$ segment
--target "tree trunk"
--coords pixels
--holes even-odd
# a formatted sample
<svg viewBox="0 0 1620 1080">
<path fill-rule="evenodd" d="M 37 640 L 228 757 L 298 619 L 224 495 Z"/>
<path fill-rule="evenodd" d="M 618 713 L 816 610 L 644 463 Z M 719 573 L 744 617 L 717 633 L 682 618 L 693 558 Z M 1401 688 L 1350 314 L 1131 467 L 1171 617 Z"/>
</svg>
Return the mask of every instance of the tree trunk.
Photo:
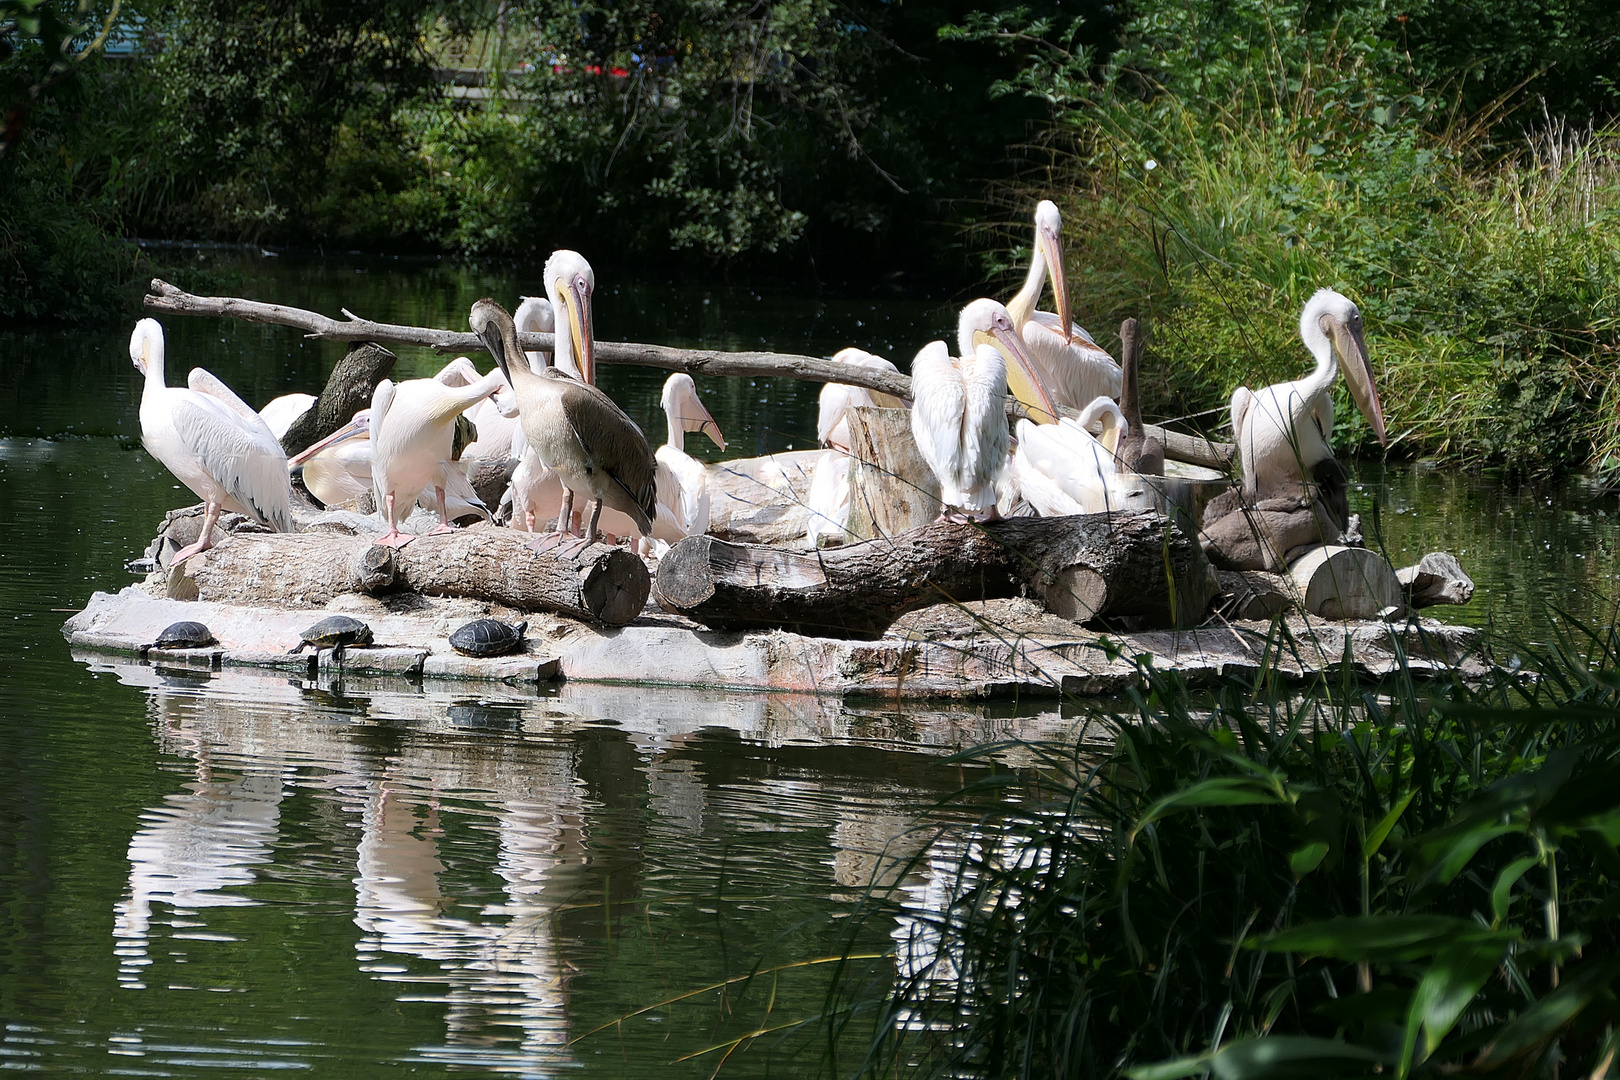
<svg viewBox="0 0 1620 1080">
<path fill-rule="evenodd" d="M 367 538 L 333 533 L 239 534 L 170 571 L 170 596 L 242 603 L 289 603 L 321 606 L 342 593 L 401 591 L 484 600 L 523 610 L 545 610 L 614 626 L 626 625 L 642 613 L 652 584 L 643 560 L 625 548 L 596 543 L 572 558 L 533 551 L 529 535 L 488 527 L 424 536 L 397 550 L 375 545 Z"/>
<path fill-rule="evenodd" d="M 369 407 L 376 385 L 390 374 L 396 362 L 395 354 L 378 345 L 366 341 L 354 347 L 335 366 L 326 385 L 313 405 L 293 423 L 281 440 L 283 449 L 290 458 L 349 422 L 357 411 Z"/>
<path fill-rule="evenodd" d="M 1128 619 L 1146 626 L 1189 626 L 1201 621 L 1216 586 L 1199 546 L 1155 513 L 1014 519 L 983 525 L 938 523 L 887 538 L 805 553 L 723 542 L 707 536 L 689 537 L 676 544 L 661 562 L 656 582 L 662 604 L 712 628 L 730 630 L 778 628 L 821 637 L 878 638 L 900 614 L 934 603 L 1033 595 L 1058 615 L 1083 622 L 1097 616 Z"/>
</svg>

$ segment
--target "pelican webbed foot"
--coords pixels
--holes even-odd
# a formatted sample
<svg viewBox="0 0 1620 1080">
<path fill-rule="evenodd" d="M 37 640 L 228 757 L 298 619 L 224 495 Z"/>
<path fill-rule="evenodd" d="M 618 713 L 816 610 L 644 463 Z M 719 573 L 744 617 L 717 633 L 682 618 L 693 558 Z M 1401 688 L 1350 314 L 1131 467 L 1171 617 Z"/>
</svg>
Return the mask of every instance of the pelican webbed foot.
<svg viewBox="0 0 1620 1080">
<path fill-rule="evenodd" d="M 396 530 L 392 530 L 372 542 L 375 544 L 400 549 L 416 539 L 414 534 L 403 533 Z"/>
</svg>

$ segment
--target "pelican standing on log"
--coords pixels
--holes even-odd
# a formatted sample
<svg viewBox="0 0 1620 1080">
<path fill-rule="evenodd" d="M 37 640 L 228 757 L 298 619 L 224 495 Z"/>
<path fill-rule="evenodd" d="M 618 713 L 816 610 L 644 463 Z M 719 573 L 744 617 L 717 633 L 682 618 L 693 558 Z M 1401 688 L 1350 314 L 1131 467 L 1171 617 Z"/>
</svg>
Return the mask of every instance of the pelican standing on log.
<svg viewBox="0 0 1620 1080">
<path fill-rule="evenodd" d="M 584 493 L 594 502 L 583 544 L 595 543 L 598 521 L 604 504 L 629 516 L 643 537 L 650 536 L 657 506 L 656 461 L 651 446 L 635 423 L 601 390 L 549 366 L 536 373 L 523 361 L 512 316 L 496 302 L 486 298 L 474 303 L 469 318 L 471 329 L 483 341 L 509 379 L 517 400 L 524 436 L 543 464 L 556 470 L 565 490 L 556 535 L 565 536 L 576 491 Z M 590 315 L 592 276 L 582 257 L 559 251 L 547 264 L 549 284 L 552 266 L 565 254 L 578 260 L 579 268 L 567 268 L 558 276 L 552 302 L 559 308 L 555 344 L 557 355 L 571 354 L 585 378 L 595 375 Z"/>
<path fill-rule="evenodd" d="M 286 456 L 265 422 L 226 387 L 223 395 L 165 385 L 165 346 L 162 326 L 150 317 L 139 321 L 131 337 L 130 354 L 135 367 L 146 377 L 140 408 L 143 446 L 206 504 L 199 540 L 175 553 L 171 566 L 212 547 L 212 532 L 222 510 L 241 513 L 274 530 L 287 533 L 293 530 Z M 206 381 L 219 382 L 199 368 Z"/>
<path fill-rule="evenodd" d="M 463 411 L 494 393 L 505 384 L 500 371 L 493 371 L 468 386 L 450 386 L 438 379 L 415 379 L 395 384 L 386 378 L 375 388 L 370 411 L 373 485 L 378 508 L 388 523 L 388 531 L 375 542 L 401 548 L 416 537 L 399 531 L 401 516 L 408 516 L 421 493 L 431 484 L 437 497 L 441 521 L 432 533 L 452 531 L 447 494 L 448 489 L 472 490 L 452 460 L 456 421 Z"/>
<path fill-rule="evenodd" d="M 1349 392 L 1381 445 L 1387 445 L 1384 418 L 1366 347 L 1361 315 L 1355 304 L 1340 293 L 1324 288 L 1315 293 L 1304 307 L 1300 322 L 1300 337 L 1317 362 L 1313 372 L 1300 380 L 1267 386 L 1255 393 L 1241 386 L 1232 394 L 1230 408 L 1234 434 L 1243 468 L 1245 497 L 1250 501 L 1268 491 L 1309 480 L 1318 485 L 1322 499 L 1343 529 L 1348 525 L 1347 474 L 1332 452 L 1331 439 L 1333 420 L 1332 387 L 1342 367 Z"/>
<path fill-rule="evenodd" d="M 1010 445 L 1005 398 L 1011 386 L 1032 394 L 1032 415 L 1039 409 L 1052 423 L 1057 413 L 1031 366 L 1030 357 L 1005 307 L 992 299 L 978 299 L 963 308 L 958 327 L 959 358 L 953 359 L 943 341 L 932 342 L 919 352 L 912 365 L 913 407 L 910 421 L 918 449 L 941 483 L 942 521 L 997 520 L 996 483 L 1005 469 Z"/>
<path fill-rule="evenodd" d="M 662 394 L 662 404 L 667 420 L 667 441 L 655 451 L 657 504 L 653 533 L 655 539 L 671 544 L 688 535 L 701 535 L 707 531 L 710 514 L 710 500 L 705 466 L 684 451 L 685 435 L 690 432 L 703 432 L 723 452 L 726 448 L 726 442 L 715 420 L 699 399 L 694 381 L 689 374 L 676 373 L 668 376 Z"/>
<path fill-rule="evenodd" d="M 1031 263 L 1024 285 L 1006 306 L 1052 399 L 1059 405 L 1079 410 L 1101 395 L 1117 400 L 1121 393 L 1122 368 L 1082 328 L 1073 324 L 1061 243 L 1062 220 L 1057 206 L 1047 199 L 1038 203 L 1034 217 L 1035 231 Z M 1056 313 L 1035 310 L 1049 275 L 1052 282 Z M 1013 392 L 1029 409 L 1038 406 L 1013 386 Z M 1037 422 L 1051 422 L 1036 416 Z"/>
</svg>

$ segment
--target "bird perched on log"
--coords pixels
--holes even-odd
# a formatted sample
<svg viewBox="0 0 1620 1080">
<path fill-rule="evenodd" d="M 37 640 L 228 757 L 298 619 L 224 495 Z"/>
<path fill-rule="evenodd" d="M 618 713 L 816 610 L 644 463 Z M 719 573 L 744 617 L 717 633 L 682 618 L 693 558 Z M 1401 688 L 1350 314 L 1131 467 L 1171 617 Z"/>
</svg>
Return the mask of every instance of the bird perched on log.
<svg viewBox="0 0 1620 1080">
<path fill-rule="evenodd" d="M 485 298 L 473 304 L 469 324 L 495 358 L 513 387 L 525 436 L 542 463 L 556 471 L 565 491 L 556 535 L 566 535 L 575 492 L 585 492 L 593 504 L 583 544 L 595 543 L 599 518 L 604 504 L 629 516 L 642 536 L 650 536 L 657 505 L 656 462 L 651 445 L 630 417 L 596 386 L 573 378 L 549 365 L 539 372 L 529 370 L 522 358 L 512 317 L 496 301 Z M 595 374 L 589 305 L 593 280 L 582 258 L 581 267 L 561 275 L 553 302 L 559 314 L 555 343 L 557 355 L 571 355 L 586 379 Z"/>
<path fill-rule="evenodd" d="M 1386 441 L 1384 418 L 1364 339 L 1362 318 L 1356 305 L 1341 294 L 1325 287 L 1314 294 L 1303 308 L 1299 326 L 1302 340 L 1317 362 L 1313 371 L 1302 379 L 1265 387 L 1255 393 L 1241 386 L 1232 395 L 1230 407 L 1234 434 L 1243 468 L 1243 488 L 1246 501 L 1307 481 L 1318 486 L 1322 501 L 1341 530 L 1349 525 L 1348 474 L 1332 453 L 1331 438 L 1333 421 L 1332 388 L 1342 366 L 1348 390 L 1382 446 Z"/>
<path fill-rule="evenodd" d="M 1006 305 L 1051 398 L 1059 405 L 1079 410 L 1101 395 L 1117 400 L 1121 392 L 1121 370 L 1110 355 L 1098 345 L 1084 329 L 1073 324 L 1061 243 L 1062 219 L 1057 207 L 1050 200 L 1042 200 L 1035 210 L 1031 264 L 1023 287 Z M 1056 313 L 1035 310 L 1049 276 L 1052 283 Z M 1026 400 L 1015 386 L 1012 392 L 1031 409 L 1038 403 Z"/>
<path fill-rule="evenodd" d="M 449 386 L 437 379 L 407 380 L 396 385 L 386 378 L 375 388 L 370 413 L 374 494 L 389 527 L 377 543 L 401 548 L 415 538 L 397 528 L 426 487 L 434 487 L 441 519 L 433 533 L 452 531 L 447 492 L 452 486 L 460 490 L 467 480 L 452 460 L 457 420 L 463 411 L 506 385 L 499 371 L 493 371 L 468 386 Z M 472 489 L 467 485 L 462 497 Z"/>
<path fill-rule="evenodd" d="M 193 369 L 190 389 L 167 387 L 165 380 L 165 343 L 161 325 L 149 318 L 140 320 L 131 336 L 130 354 L 135 367 L 146 377 L 140 408 L 143 446 L 206 504 L 199 540 L 175 553 L 171 566 L 212 547 L 212 530 L 223 509 L 241 513 L 276 531 L 292 532 L 287 461 L 278 441 L 263 420 L 223 383 L 203 369 Z"/>
<path fill-rule="evenodd" d="M 1027 350 L 1005 307 L 992 299 L 978 299 L 964 307 L 958 322 L 958 357 L 953 360 L 944 341 L 931 342 L 918 353 L 912 365 L 913 406 L 910 423 L 920 452 L 941 484 L 942 520 L 996 520 L 999 516 L 995 486 L 1006 465 L 1010 445 L 1005 398 L 1011 385 L 1031 395 L 1031 412 L 1055 420 L 1057 412 L 1034 370 Z"/>
<path fill-rule="evenodd" d="M 662 392 L 662 405 L 667 421 L 667 442 L 655 450 L 657 502 L 653 532 L 654 538 L 670 545 L 687 536 L 704 533 L 708 530 L 710 503 L 706 469 L 702 463 L 684 451 L 686 433 L 703 432 L 723 452 L 726 442 L 716 422 L 699 398 L 694 380 L 689 374 L 677 373 L 668 376 Z"/>
</svg>

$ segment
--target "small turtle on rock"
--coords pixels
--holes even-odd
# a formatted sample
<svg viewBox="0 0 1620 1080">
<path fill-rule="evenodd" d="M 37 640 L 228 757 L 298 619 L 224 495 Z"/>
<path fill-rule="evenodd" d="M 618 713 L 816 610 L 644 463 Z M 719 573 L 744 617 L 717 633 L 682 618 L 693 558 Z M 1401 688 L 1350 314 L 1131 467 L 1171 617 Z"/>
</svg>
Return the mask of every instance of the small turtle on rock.
<svg viewBox="0 0 1620 1080">
<path fill-rule="evenodd" d="M 217 640 L 212 633 L 204 624 L 194 621 L 180 621 L 170 625 L 162 631 L 154 642 L 140 647 L 139 654 L 144 658 L 152 648 L 174 649 L 200 648 L 215 644 Z"/>
<path fill-rule="evenodd" d="M 463 625 L 450 636 L 449 643 L 454 650 L 465 655 L 481 658 L 496 657 L 512 652 L 521 647 L 527 625 L 527 621 L 512 625 L 494 619 L 484 618 Z"/>
<path fill-rule="evenodd" d="M 290 650 L 288 654 L 297 654 L 306 646 L 314 646 L 318 652 L 320 648 L 332 648 L 341 665 L 343 647 L 353 645 L 364 646 L 374 644 L 373 632 L 367 624 L 348 616 L 334 615 L 320 621 L 303 631 L 299 645 Z"/>
</svg>

